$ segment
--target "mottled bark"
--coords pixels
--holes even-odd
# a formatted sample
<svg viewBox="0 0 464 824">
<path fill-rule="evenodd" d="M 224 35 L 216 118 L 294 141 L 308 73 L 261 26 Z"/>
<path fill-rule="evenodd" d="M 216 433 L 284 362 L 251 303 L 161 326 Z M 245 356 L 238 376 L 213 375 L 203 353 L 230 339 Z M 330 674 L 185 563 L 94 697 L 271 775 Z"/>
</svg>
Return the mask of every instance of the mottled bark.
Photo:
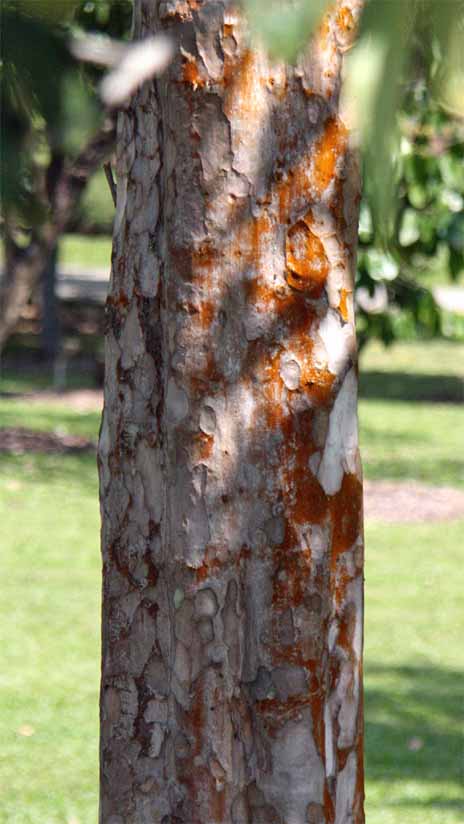
<svg viewBox="0 0 464 824">
<path fill-rule="evenodd" d="M 105 405 L 99 448 L 104 578 L 101 714 L 101 823 L 112 824 L 360 824 L 363 820 L 362 697 L 362 491 L 356 416 L 357 371 L 353 311 L 353 285 L 359 193 L 358 174 L 339 109 L 341 57 L 353 35 L 359 0 L 338 4 L 325 19 L 307 55 L 294 67 L 271 63 L 264 53 L 250 48 L 241 19 L 221 2 L 141 2 L 136 3 L 136 36 L 167 28 L 178 41 L 177 57 L 165 77 L 139 91 L 119 123 L 118 198 L 108 315 Z"/>
</svg>

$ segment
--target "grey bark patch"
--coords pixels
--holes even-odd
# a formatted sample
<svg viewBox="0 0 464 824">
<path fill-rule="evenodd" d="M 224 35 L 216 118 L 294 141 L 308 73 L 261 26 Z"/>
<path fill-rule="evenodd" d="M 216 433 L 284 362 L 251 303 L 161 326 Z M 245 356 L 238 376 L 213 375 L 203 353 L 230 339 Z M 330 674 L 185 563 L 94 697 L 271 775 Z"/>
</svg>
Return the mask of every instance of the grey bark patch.
<svg viewBox="0 0 464 824">
<path fill-rule="evenodd" d="M 167 696 L 169 689 L 168 671 L 164 662 L 158 655 L 155 655 L 150 658 L 145 670 L 145 675 L 146 681 L 151 690 L 161 696 Z"/>
<path fill-rule="evenodd" d="M 187 416 L 189 409 L 189 404 L 188 397 L 185 391 L 178 386 L 174 378 L 170 378 L 168 386 L 166 401 L 166 408 L 168 417 L 175 425 L 181 421 Z"/>
<path fill-rule="evenodd" d="M 198 628 L 201 639 L 206 644 L 211 642 L 214 638 L 214 631 L 213 622 L 208 618 L 203 618 L 199 621 Z"/>
<path fill-rule="evenodd" d="M 297 361 L 293 360 L 285 360 L 281 363 L 280 372 L 281 376 L 286 388 L 292 391 L 296 390 L 300 385 L 301 369 Z"/>
<path fill-rule="evenodd" d="M 268 538 L 272 544 L 278 545 L 282 544 L 285 536 L 286 522 L 283 517 L 274 517 L 266 522 L 264 526 L 265 531 Z"/>
<path fill-rule="evenodd" d="M 160 754 L 165 735 L 165 731 L 161 725 L 155 724 L 152 730 L 151 734 L 151 738 L 149 750 L 149 755 L 153 758 L 157 758 Z"/>
<path fill-rule="evenodd" d="M 200 413 L 200 429 L 207 435 L 213 435 L 216 430 L 216 414 L 214 410 L 211 406 L 205 405 L 202 409 Z"/>
<path fill-rule="evenodd" d="M 145 350 L 145 346 L 143 341 L 142 332 L 138 316 L 137 304 L 134 302 L 131 307 L 128 314 L 119 340 L 119 344 L 121 351 L 121 367 L 126 370 L 134 366 L 138 358 L 144 354 Z"/>
<path fill-rule="evenodd" d="M 336 820 L 337 824 L 352 824 L 353 820 L 353 805 L 355 786 L 355 780 L 357 764 L 356 763 L 356 755 L 353 751 L 348 757 L 344 768 L 339 774 L 337 778 L 336 791 Z"/>
<path fill-rule="evenodd" d="M 310 802 L 322 803 L 325 777 L 323 763 L 315 747 L 312 737 L 307 735 L 306 729 L 311 728 L 311 713 L 304 709 L 301 714 L 303 723 L 288 722 L 278 731 L 272 744 L 273 767 L 272 774 L 260 777 L 259 784 L 267 801 L 277 808 L 285 821 L 291 821 L 295 824 L 306 824 L 306 815 L 307 807 Z M 288 775 L 292 774 L 292 780 L 289 785 Z"/>
<path fill-rule="evenodd" d="M 272 671 L 272 681 L 275 687 L 277 696 L 280 700 L 287 701 L 289 697 L 293 696 L 306 694 L 307 689 L 307 685 L 305 673 L 302 668 L 293 666 L 276 667 Z"/>
<path fill-rule="evenodd" d="M 212 618 L 218 612 L 218 601 L 214 590 L 207 588 L 209 589 L 203 589 L 198 591 L 195 598 L 195 611 L 197 616 L 200 617 Z"/>
<path fill-rule="evenodd" d="M 318 471 L 318 479 L 327 494 L 332 495 L 339 491 L 345 472 L 354 474 L 356 470 L 358 444 L 357 423 L 357 379 L 354 369 L 350 369 L 344 380 L 329 417 L 329 428 L 321 462 Z"/>
<path fill-rule="evenodd" d="M 144 718 L 147 723 L 166 723 L 168 718 L 168 702 L 165 700 L 154 699 L 149 701 L 144 713 Z"/>
</svg>

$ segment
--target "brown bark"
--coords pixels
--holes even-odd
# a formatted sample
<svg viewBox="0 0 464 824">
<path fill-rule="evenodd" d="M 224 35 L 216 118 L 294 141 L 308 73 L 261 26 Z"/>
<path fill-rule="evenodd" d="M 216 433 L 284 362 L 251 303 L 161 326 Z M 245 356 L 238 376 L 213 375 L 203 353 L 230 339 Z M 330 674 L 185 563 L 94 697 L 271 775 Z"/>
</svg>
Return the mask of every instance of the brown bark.
<svg viewBox="0 0 464 824">
<path fill-rule="evenodd" d="M 222 2 L 140 2 L 136 5 L 136 36 L 167 28 L 178 40 L 177 56 L 165 77 L 139 92 L 119 122 L 118 198 L 108 316 L 105 404 L 99 448 L 104 578 L 101 713 L 101 823 L 110 824 L 360 824 L 364 821 L 362 738 L 362 485 L 357 443 L 356 401 L 357 373 L 352 299 L 360 180 L 339 108 L 341 54 L 351 39 L 359 1 L 340 3 L 327 15 L 307 54 L 293 67 L 271 63 L 262 51 L 250 49 L 241 19 Z"/>
<path fill-rule="evenodd" d="M 48 216 L 42 225 L 34 228 L 29 246 L 23 249 L 16 246 L 13 236 L 14 228 L 6 218 L 4 227 L 6 251 L 5 260 L 5 270 L 0 289 L 0 354 L 10 336 L 14 332 L 22 312 L 30 298 L 40 278 L 56 251 L 59 239 L 72 221 L 77 207 L 89 179 L 103 162 L 113 148 L 115 139 L 115 124 L 112 119 L 108 119 L 99 131 L 94 135 L 75 159 L 66 163 L 62 157 L 57 155 L 53 156 L 44 179 L 37 184 L 42 190 L 43 207 Z"/>
</svg>

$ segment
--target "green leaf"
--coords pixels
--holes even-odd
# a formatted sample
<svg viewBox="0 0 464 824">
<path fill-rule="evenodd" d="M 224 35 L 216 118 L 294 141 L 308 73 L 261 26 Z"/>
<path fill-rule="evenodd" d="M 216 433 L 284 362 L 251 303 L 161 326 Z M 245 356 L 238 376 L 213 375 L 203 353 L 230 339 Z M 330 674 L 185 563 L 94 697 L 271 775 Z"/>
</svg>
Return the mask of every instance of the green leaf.
<svg viewBox="0 0 464 824">
<path fill-rule="evenodd" d="M 244 5 L 253 35 L 261 40 L 272 55 L 278 58 L 293 62 L 301 51 L 306 45 L 310 36 L 321 20 L 323 13 L 328 5 L 327 0 L 296 0 L 282 3 L 277 0 L 244 0 Z"/>
</svg>

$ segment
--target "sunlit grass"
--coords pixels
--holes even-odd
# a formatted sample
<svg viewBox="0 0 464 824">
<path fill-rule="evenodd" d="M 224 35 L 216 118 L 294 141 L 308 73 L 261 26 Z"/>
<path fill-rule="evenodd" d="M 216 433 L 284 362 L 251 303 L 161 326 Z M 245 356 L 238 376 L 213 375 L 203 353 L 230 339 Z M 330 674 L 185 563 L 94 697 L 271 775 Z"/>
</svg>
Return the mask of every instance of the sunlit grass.
<svg viewBox="0 0 464 824">
<path fill-rule="evenodd" d="M 77 821 L 81 824 L 93 824 L 97 819 L 97 760 L 100 588 L 96 470 L 94 457 L 32 456 L 2 459 L 0 481 L 1 550 L 3 579 L 0 630 L 2 661 L 0 676 L 2 712 L 0 716 L 0 820 L 6 824 L 60 824 Z"/>
<path fill-rule="evenodd" d="M 106 236 L 65 235 L 60 242 L 59 253 L 59 264 L 66 266 L 80 266 L 85 269 L 99 268 L 106 269 L 109 274 L 111 259 L 111 238 Z"/>
<path fill-rule="evenodd" d="M 463 486 L 464 482 L 464 344 L 436 342 L 430 344 L 408 343 L 398 344 L 388 349 L 375 344 L 370 345 L 361 359 L 361 386 L 359 412 L 361 446 L 365 476 L 370 479 L 416 479 L 430 484 Z"/>
<path fill-rule="evenodd" d="M 462 783 L 462 703 L 464 672 L 462 592 L 457 579 L 457 570 L 462 567 L 462 548 L 464 544 L 464 520 L 455 523 L 412 526 L 366 526 L 366 642 L 365 646 L 367 821 L 371 824 L 457 824 L 462 821 L 464 799 Z"/>
</svg>

